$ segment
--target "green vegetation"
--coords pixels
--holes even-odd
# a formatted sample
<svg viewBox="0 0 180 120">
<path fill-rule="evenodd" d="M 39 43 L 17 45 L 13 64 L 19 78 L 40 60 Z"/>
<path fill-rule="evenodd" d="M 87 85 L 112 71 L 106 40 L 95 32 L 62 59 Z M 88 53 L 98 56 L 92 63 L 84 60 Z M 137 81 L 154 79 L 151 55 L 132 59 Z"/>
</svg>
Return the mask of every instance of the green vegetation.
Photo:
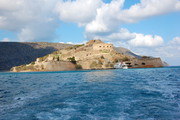
<svg viewBox="0 0 180 120">
<path fill-rule="evenodd" d="M 113 62 L 116 63 L 120 61 L 119 59 L 115 58 Z"/>
<path fill-rule="evenodd" d="M 105 59 L 103 55 L 102 54 L 101 59 Z"/>
<path fill-rule="evenodd" d="M 76 61 L 74 56 L 66 59 L 68 59 L 68 60 L 74 64 L 76 64 Z"/>
<path fill-rule="evenodd" d="M 58 61 L 60 61 L 60 55 L 57 55 L 57 54 L 53 56 L 53 60 Z"/>
</svg>

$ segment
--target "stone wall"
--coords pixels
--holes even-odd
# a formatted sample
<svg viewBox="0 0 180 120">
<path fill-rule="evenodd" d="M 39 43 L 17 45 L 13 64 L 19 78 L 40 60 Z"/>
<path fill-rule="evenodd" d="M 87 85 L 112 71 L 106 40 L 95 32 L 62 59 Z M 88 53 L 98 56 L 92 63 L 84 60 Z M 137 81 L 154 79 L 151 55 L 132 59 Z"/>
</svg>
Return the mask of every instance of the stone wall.
<svg viewBox="0 0 180 120">
<path fill-rule="evenodd" d="M 53 61 L 49 62 L 46 62 L 46 64 L 44 64 L 44 67 L 45 71 L 60 71 L 71 70 L 75 70 L 76 69 L 74 64 L 70 63 L 72 62 L 64 61 Z"/>
<path fill-rule="evenodd" d="M 94 44 L 93 46 L 93 50 L 105 50 L 103 49 L 109 50 L 113 50 L 113 45 L 111 44 L 100 43 L 98 44 Z"/>
<path fill-rule="evenodd" d="M 149 67 L 147 66 L 152 67 L 162 67 L 163 65 L 163 64 L 160 58 L 143 58 L 139 59 L 136 58 L 132 59 L 131 58 L 130 62 L 133 68 L 134 67 Z"/>
</svg>

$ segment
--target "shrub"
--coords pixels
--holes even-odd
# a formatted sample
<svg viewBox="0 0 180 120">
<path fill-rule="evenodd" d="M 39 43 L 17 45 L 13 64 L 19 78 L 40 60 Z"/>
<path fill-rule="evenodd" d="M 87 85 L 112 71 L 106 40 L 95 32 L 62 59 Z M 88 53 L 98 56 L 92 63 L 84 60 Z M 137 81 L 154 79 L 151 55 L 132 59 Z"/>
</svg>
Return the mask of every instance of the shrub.
<svg viewBox="0 0 180 120">
<path fill-rule="evenodd" d="M 54 55 L 53 57 L 53 61 L 54 60 L 60 61 L 60 56 L 58 55 Z"/>
<path fill-rule="evenodd" d="M 103 55 L 102 54 L 101 59 L 105 59 Z"/>
<path fill-rule="evenodd" d="M 74 56 L 66 59 L 68 59 L 68 60 L 74 64 L 76 64 L 76 61 Z"/>
</svg>

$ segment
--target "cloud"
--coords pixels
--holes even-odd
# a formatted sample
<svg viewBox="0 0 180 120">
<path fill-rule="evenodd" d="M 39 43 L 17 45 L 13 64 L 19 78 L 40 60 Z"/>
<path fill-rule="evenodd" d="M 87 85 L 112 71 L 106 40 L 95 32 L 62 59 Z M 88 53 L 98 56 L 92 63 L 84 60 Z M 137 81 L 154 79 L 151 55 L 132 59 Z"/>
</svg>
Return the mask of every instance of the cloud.
<svg viewBox="0 0 180 120">
<path fill-rule="evenodd" d="M 133 39 L 129 41 L 128 40 L 129 45 L 136 47 L 154 47 L 159 46 L 163 44 L 163 38 L 157 35 L 154 36 L 150 35 L 146 35 L 134 33 L 136 37 Z"/>
<path fill-rule="evenodd" d="M 55 31 L 58 26 L 58 22 L 57 21 L 58 19 L 55 12 L 54 13 L 54 8 L 56 4 L 57 0 L 53 0 L 49 1 L 45 0 L 12 0 L 14 1 L 8 0 L 1 0 L 0 3 L 0 29 L 7 30 L 12 32 L 15 33 L 18 37 L 17 39 L 20 41 L 48 41 L 52 39 L 55 35 Z"/>
<path fill-rule="evenodd" d="M 161 15 L 172 12 L 177 11 L 179 11 L 180 9 L 180 1 L 178 0 L 140 0 L 142 1 L 138 4 L 136 4 L 130 7 L 129 9 L 125 10 L 124 10 L 117 15 L 119 20 L 125 23 L 131 23 L 136 22 L 140 20 L 146 19 L 146 18 L 154 16 Z"/>
<path fill-rule="evenodd" d="M 125 0 L 112 0 L 112 2 L 108 4 L 104 4 L 99 8 L 97 9 L 97 13 L 96 18 L 85 26 L 86 30 L 86 33 L 91 32 L 89 33 L 109 32 L 113 32 L 118 30 L 120 25 L 127 23 L 132 23 L 145 19 L 149 17 L 157 16 L 158 15 L 162 15 L 170 12 L 179 11 L 180 9 L 180 1 L 176 0 L 141 0 L 141 2 L 132 6 L 128 9 L 123 9 L 124 1 Z"/>
<path fill-rule="evenodd" d="M 167 43 L 164 43 L 160 46 L 153 47 L 153 49 L 151 49 L 148 47 L 133 47 L 132 45 L 130 49 L 134 52 L 140 55 L 143 55 L 157 57 L 161 57 L 163 61 L 164 60 L 171 65 L 180 65 L 180 53 L 179 55 L 180 51 L 180 43 L 179 39 L 180 37 L 175 37 Z"/>
<path fill-rule="evenodd" d="M 64 1 L 62 0 L 58 2 L 56 9 L 59 15 L 59 18 L 64 21 L 68 22 L 72 22 L 77 23 L 80 25 L 86 24 L 94 19 L 97 13 L 95 12 L 97 12 L 97 8 L 98 8 L 104 3 L 100 0 L 72 0 L 74 1 L 70 0 Z"/>
<path fill-rule="evenodd" d="M 180 45 L 180 37 L 174 37 L 176 38 L 172 38 L 174 39 L 170 41 L 170 44 L 173 45 Z"/>
<path fill-rule="evenodd" d="M 160 15 L 180 10 L 180 0 L 141 0 L 141 2 L 132 6 L 128 9 L 123 9 L 124 4 L 125 0 L 113 0 L 109 3 L 104 3 L 103 0 L 12 0 L 0 0 L 0 29 L 10 31 L 16 34 L 17 40 L 22 41 L 48 41 L 53 40 L 56 36 L 55 32 L 59 27 L 60 21 L 71 22 L 76 23 L 81 26 L 85 28 L 85 35 L 87 40 L 95 38 L 105 38 L 105 40 L 127 40 L 132 39 L 139 35 L 134 34 L 130 33 L 123 28 L 121 28 L 121 24 L 132 23 L 154 16 Z M 161 42 L 160 38 L 155 36 L 155 39 L 160 43 L 155 43 L 155 41 L 150 43 L 146 42 L 145 45 L 147 46 L 151 46 L 162 43 Z M 138 40 L 132 40 L 131 44 L 132 42 Z M 141 45 L 139 43 L 137 46 Z"/>
<path fill-rule="evenodd" d="M 96 33 L 92 34 L 91 32 L 91 34 L 87 34 L 86 38 L 98 39 L 102 39 L 100 40 L 111 42 L 115 44 L 115 45 L 119 45 L 117 44 L 120 43 L 124 45 L 126 45 L 126 47 L 130 46 L 135 47 L 156 47 L 162 45 L 164 41 L 162 37 L 157 35 L 146 35 L 139 33 L 131 33 L 125 28 L 121 28 L 118 32 L 102 34 Z"/>
<path fill-rule="evenodd" d="M 8 38 L 4 38 L 1 40 L 0 41 L 4 42 L 8 42 L 12 41 Z"/>
<path fill-rule="evenodd" d="M 96 33 L 101 32 L 112 32 L 113 29 L 117 29 L 119 24 L 120 24 L 117 18 L 117 14 L 119 14 L 120 13 L 124 3 L 124 0 L 113 0 L 108 4 L 104 4 L 99 8 L 97 10 L 97 14 L 94 20 L 87 24 L 85 28 L 86 30 L 86 32 Z"/>
</svg>

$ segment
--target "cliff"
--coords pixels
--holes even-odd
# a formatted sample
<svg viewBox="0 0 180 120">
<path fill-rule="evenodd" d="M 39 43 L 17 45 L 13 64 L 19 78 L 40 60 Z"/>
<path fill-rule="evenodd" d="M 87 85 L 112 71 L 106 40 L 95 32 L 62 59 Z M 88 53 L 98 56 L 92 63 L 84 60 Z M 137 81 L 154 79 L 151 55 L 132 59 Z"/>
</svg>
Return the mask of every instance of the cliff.
<svg viewBox="0 0 180 120">
<path fill-rule="evenodd" d="M 160 59 L 148 58 L 141 58 L 141 57 L 134 54 L 130 51 L 124 49 L 124 51 L 118 48 L 114 48 L 112 44 L 108 44 L 103 42 L 99 40 L 91 40 L 85 44 L 79 45 L 70 46 L 70 47 L 57 51 L 51 54 L 49 54 L 43 57 L 37 58 L 36 61 L 26 65 L 16 66 L 18 67 L 13 67 L 11 70 L 15 72 L 26 71 L 56 71 L 65 70 L 86 69 L 112 69 L 114 65 L 115 64 L 119 61 L 126 61 L 129 65 L 129 67 L 162 67 L 162 63 Z"/>
</svg>

